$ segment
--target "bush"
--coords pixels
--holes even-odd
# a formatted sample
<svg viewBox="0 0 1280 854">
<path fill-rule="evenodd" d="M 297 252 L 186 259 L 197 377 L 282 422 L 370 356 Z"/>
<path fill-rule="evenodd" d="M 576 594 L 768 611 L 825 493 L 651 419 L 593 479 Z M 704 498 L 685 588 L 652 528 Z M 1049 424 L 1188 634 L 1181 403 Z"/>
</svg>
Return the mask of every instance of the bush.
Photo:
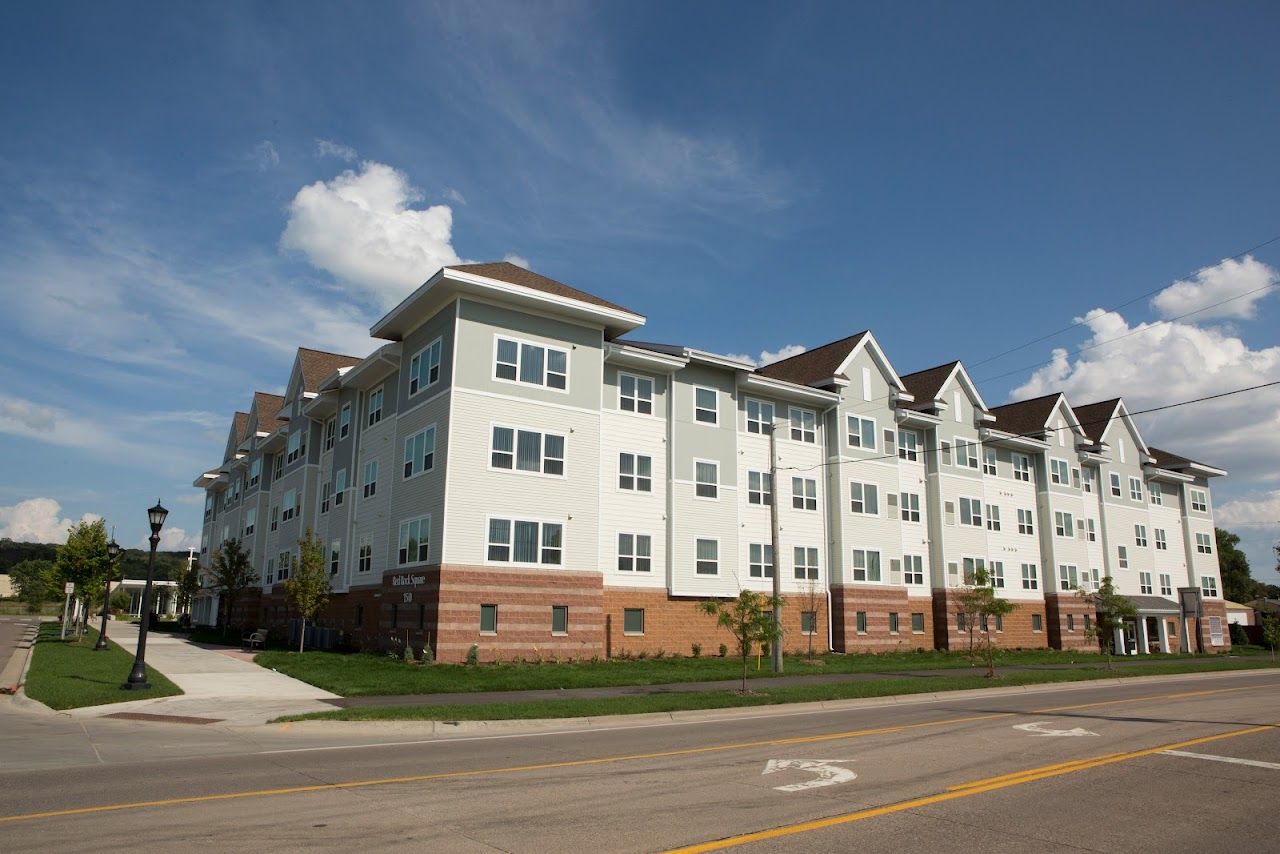
<svg viewBox="0 0 1280 854">
<path fill-rule="evenodd" d="M 1247 633 L 1242 625 L 1236 624 L 1230 624 L 1230 637 L 1231 643 L 1235 646 L 1239 646 L 1246 645 L 1250 643 Z"/>
<path fill-rule="evenodd" d="M 719 647 L 719 657 L 723 658 L 727 657 L 728 653 L 728 649 L 727 644 L 721 643 Z"/>
<path fill-rule="evenodd" d="M 701 656 L 702 648 L 701 644 L 697 643 L 693 643 L 691 646 L 691 656 L 694 658 L 698 658 Z"/>
<path fill-rule="evenodd" d="M 479 661 L 479 652 L 478 645 L 474 644 L 469 648 L 466 657 L 466 664 L 471 665 L 478 665 Z"/>
</svg>

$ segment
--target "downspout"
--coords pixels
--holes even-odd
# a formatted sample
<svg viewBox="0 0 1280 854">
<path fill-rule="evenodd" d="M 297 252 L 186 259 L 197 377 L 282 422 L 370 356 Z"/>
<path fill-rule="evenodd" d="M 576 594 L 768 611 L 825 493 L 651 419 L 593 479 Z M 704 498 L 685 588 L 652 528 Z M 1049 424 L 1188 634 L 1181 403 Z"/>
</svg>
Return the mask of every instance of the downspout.
<svg viewBox="0 0 1280 854">
<path fill-rule="evenodd" d="M 829 527 L 831 515 L 830 510 L 830 496 L 828 492 L 828 512 L 823 513 L 823 534 L 827 559 L 826 564 L 828 568 L 825 587 L 827 626 L 827 653 L 834 653 L 833 610 L 831 591 L 831 577 L 832 557 Z M 834 430 L 828 429 L 828 417 L 839 408 L 838 402 L 823 412 L 824 436 L 824 444 L 831 445 L 831 435 L 839 436 L 838 418 Z M 775 554 L 775 566 L 780 562 L 779 557 Z M 836 446 L 838 455 L 839 442 L 837 437 Z M 839 500 L 837 500 L 837 513 L 840 506 Z M 775 496 L 778 484 L 774 484 Z M 826 462 L 831 460 L 828 452 Z M 839 474 L 836 478 L 838 490 Z M 830 477 L 827 481 L 829 490 Z"/>
</svg>

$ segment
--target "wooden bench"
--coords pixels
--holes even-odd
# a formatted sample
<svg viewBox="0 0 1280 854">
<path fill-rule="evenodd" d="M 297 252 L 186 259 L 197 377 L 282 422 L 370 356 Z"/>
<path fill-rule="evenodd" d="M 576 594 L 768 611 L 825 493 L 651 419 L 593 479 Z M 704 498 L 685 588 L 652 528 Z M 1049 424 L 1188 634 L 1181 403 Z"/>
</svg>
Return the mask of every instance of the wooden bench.
<svg viewBox="0 0 1280 854">
<path fill-rule="evenodd" d="M 248 647 L 251 651 L 255 646 L 265 648 L 265 642 L 267 638 L 268 630 L 264 628 L 259 628 L 252 633 L 242 636 L 242 645 Z"/>
</svg>

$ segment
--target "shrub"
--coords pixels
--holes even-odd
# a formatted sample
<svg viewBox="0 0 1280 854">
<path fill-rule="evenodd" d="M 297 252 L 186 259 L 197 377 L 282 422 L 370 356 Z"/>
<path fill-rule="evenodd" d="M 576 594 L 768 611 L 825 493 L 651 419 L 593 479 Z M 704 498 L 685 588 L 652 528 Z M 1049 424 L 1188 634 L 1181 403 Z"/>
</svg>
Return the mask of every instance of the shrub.
<svg viewBox="0 0 1280 854">
<path fill-rule="evenodd" d="M 723 658 L 727 657 L 728 652 L 728 648 L 726 644 L 722 643 L 719 647 L 719 657 Z"/>
<path fill-rule="evenodd" d="M 478 645 L 474 644 L 469 648 L 466 657 L 466 664 L 471 665 L 477 665 L 479 662 L 479 652 Z"/>
<path fill-rule="evenodd" d="M 691 656 L 694 658 L 699 658 L 702 652 L 702 648 L 701 644 L 697 643 L 693 643 L 691 646 Z"/>
<path fill-rule="evenodd" d="M 645 660 L 648 656 L 648 651 L 642 650 L 637 653 L 636 660 Z"/>
</svg>

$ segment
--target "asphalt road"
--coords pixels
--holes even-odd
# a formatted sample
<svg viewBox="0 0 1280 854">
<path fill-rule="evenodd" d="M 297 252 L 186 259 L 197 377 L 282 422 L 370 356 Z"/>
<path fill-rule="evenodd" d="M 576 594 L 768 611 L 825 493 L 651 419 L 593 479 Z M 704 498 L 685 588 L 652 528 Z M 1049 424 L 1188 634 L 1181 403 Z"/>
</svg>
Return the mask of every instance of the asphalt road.
<svg viewBox="0 0 1280 854">
<path fill-rule="evenodd" d="M 0 754 L 0 850 L 129 849 L 203 843 L 224 852 L 366 848 L 441 851 L 660 851 L 708 843 L 756 850 L 1047 851 L 1069 850 L 1178 852 L 1202 849 L 1274 850 L 1280 828 L 1280 673 L 1261 671 L 929 699 L 917 698 L 840 710 L 771 709 L 708 713 L 698 721 L 611 722 L 573 732 L 518 732 L 419 738 L 411 727 L 306 724 L 257 730 L 213 755 L 141 761 L 121 755 L 91 765 L 8 772 Z M 132 723 L 130 732 L 150 733 L 153 758 L 207 728 Z"/>
</svg>

